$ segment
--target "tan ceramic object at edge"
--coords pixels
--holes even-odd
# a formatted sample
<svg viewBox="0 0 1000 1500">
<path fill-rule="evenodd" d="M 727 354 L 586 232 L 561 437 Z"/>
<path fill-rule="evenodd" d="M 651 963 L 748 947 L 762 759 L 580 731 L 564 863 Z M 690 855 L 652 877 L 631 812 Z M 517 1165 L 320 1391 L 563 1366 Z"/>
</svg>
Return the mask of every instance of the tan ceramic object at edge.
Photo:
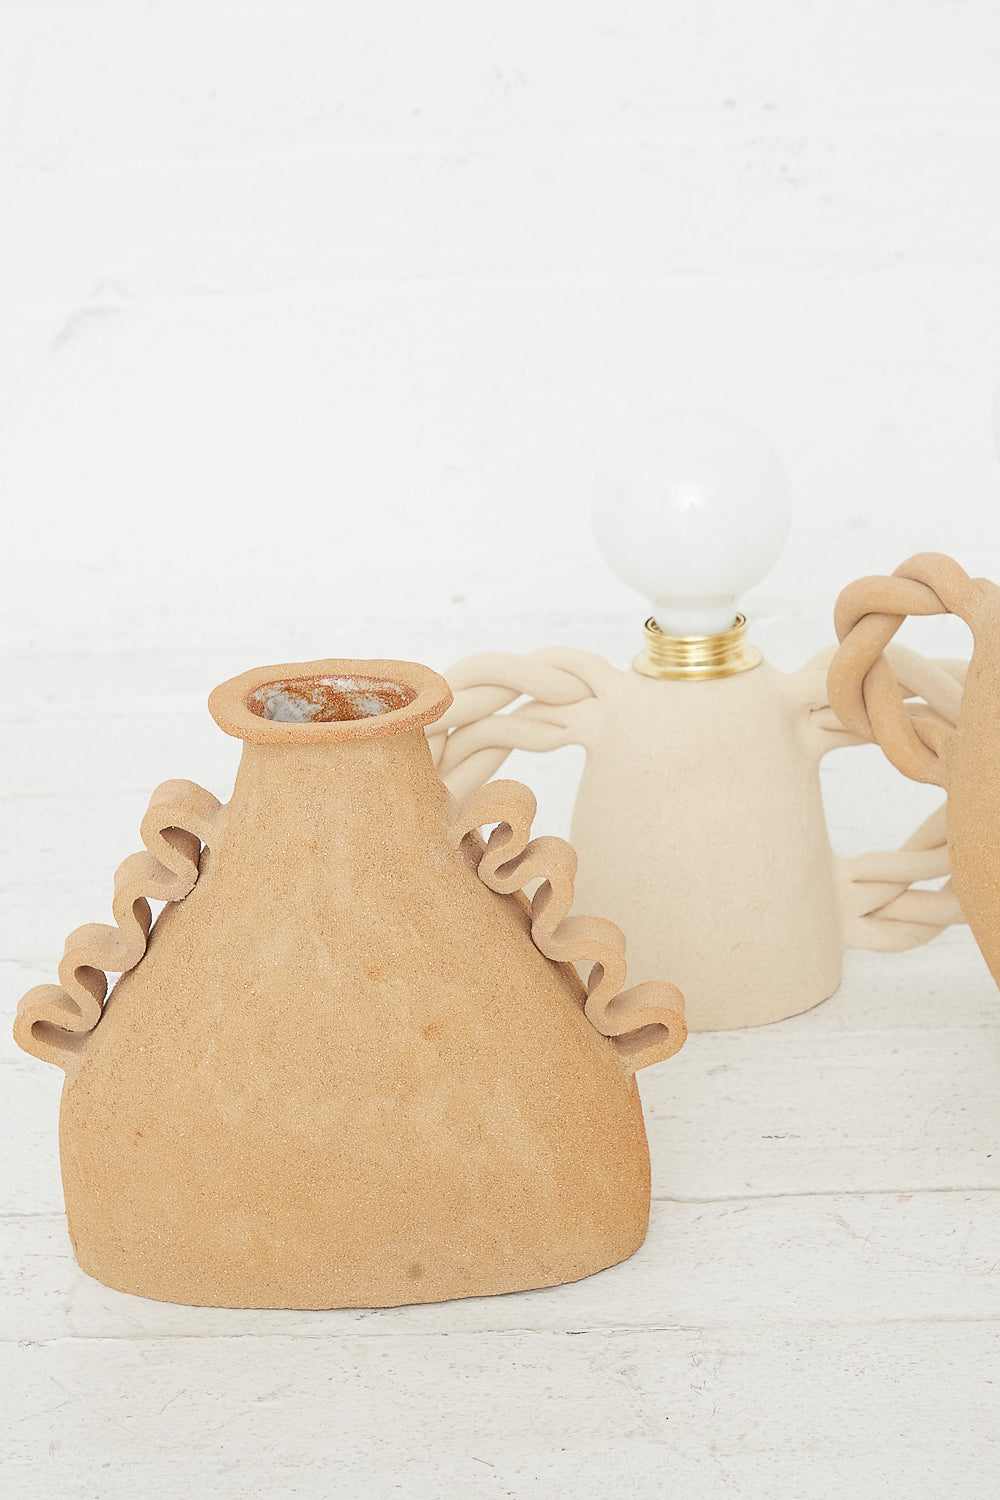
<svg viewBox="0 0 1000 1500">
<path fill-rule="evenodd" d="M 116 876 L 115 927 L 96 925 L 70 935 L 58 985 L 37 987 L 22 1000 L 14 1034 L 24 1049 L 65 1069 L 60 1141 L 69 1228 L 81 1267 L 112 1288 L 166 1301 L 237 1307 L 383 1306 L 501 1292 L 571 1281 L 626 1258 L 644 1239 L 649 1207 L 648 1155 L 634 1069 L 672 1054 L 684 1042 L 683 1001 L 672 985 L 643 985 L 622 993 L 624 942 L 610 922 L 569 918 L 575 855 L 561 840 L 528 840 L 534 798 L 515 783 L 495 783 L 459 809 L 434 771 L 423 728 L 451 702 L 447 683 L 427 668 L 391 661 L 327 661 L 256 669 L 215 689 L 209 704 L 220 727 L 246 742 L 232 799 L 226 807 L 189 782 L 167 783 L 155 793 L 142 829 L 148 852 L 127 859 Z M 588 996 L 570 960 L 594 961 Z M 169 901 L 151 932 L 146 895 Z M 124 973 L 104 1004 L 105 968 Z M 519 886 L 545 875 L 530 907 Z M 478 827 L 499 822 L 485 847 Z"/>
<path fill-rule="evenodd" d="M 857 735 L 877 742 L 895 767 L 915 780 L 941 785 L 947 792 L 946 823 L 953 887 L 994 979 L 1000 984 L 1000 587 L 988 580 L 971 578 L 947 555 L 916 554 L 891 575 L 860 578 L 839 595 L 834 623 L 842 643 L 829 671 L 830 703 Z M 909 702 L 885 649 L 907 616 L 947 613 L 958 615 L 971 629 L 975 644 L 956 721 Z"/>
</svg>

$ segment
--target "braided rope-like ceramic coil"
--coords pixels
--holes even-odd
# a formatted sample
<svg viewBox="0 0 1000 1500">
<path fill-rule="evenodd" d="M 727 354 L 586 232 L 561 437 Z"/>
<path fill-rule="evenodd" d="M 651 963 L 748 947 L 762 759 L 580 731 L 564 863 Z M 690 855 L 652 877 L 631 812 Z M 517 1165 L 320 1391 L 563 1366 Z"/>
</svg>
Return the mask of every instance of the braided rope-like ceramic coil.
<svg viewBox="0 0 1000 1500">
<path fill-rule="evenodd" d="M 464 659 L 450 668 L 447 677 L 455 695 L 451 707 L 427 733 L 433 758 L 440 775 L 454 795 L 461 797 L 488 781 L 515 748 L 542 752 L 579 742 L 582 725 L 580 714 L 599 697 L 602 688 L 621 676 L 614 667 L 595 654 L 569 648 L 546 648 L 522 656 L 511 653 L 481 653 Z M 506 714 L 501 711 L 526 694 L 531 700 Z"/>
<path fill-rule="evenodd" d="M 948 926 L 963 923 L 965 919 L 950 879 L 937 889 L 919 889 L 920 883 L 949 876 L 950 866 L 945 813 L 946 804 L 942 803 L 897 850 L 872 852 L 836 860 L 846 947 L 891 952 L 903 951 L 930 941 Z M 949 725 L 957 724 L 968 661 L 930 659 L 901 645 L 889 645 L 884 652 L 908 714 L 934 714 Z M 831 706 L 822 711 L 832 737 L 849 746 L 867 742 L 867 736 L 848 730 Z M 826 680 L 834 653 L 822 653 L 825 699 L 830 700 Z"/>
<path fill-rule="evenodd" d="M 21 998 L 14 1026 L 14 1038 L 23 1051 L 67 1069 L 82 1053 L 88 1036 L 99 1023 L 108 989 L 107 972 L 124 973 L 134 968 L 145 954 L 152 918 L 149 899 L 174 903 L 186 897 L 197 882 L 202 845 L 210 846 L 221 805 L 210 793 L 186 779 L 163 782 L 153 793 L 139 830 L 146 849 L 127 857 L 115 872 L 112 912 L 116 925 L 94 923 L 82 925 L 69 935 L 58 971 L 59 985 L 36 985 Z"/>
<path fill-rule="evenodd" d="M 569 915 L 573 899 L 577 856 L 568 842 L 553 836 L 529 837 L 537 802 L 528 788 L 517 782 L 499 780 L 477 790 L 463 802 L 451 829 L 455 847 L 472 831 L 496 823 L 478 861 L 478 876 L 490 889 L 502 894 L 513 894 L 535 879 L 542 880 L 531 899 L 532 940 L 544 957 L 559 963 L 591 963 L 584 1012 L 597 1031 L 607 1037 L 628 1073 L 676 1054 L 687 1038 L 683 996 L 675 985 L 651 980 L 626 989 L 625 937 L 615 924 L 602 918 Z"/>
<path fill-rule="evenodd" d="M 941 804 L 897 851 L 875 851 L 836 860 L 840 878 L 839 888 L 845 947 L 895 953 L 924 944 L 938 935 L 946 927 L 964 922 L 964 917 L 950 879 L 937 889 L 919 889 L 919 883 L 948 876 L 950 865 L 945 829 L 946 803 Z"/>
<path fill-rule="evenodd" d="M 894 766 L 912 779 L 945 786 L 947 775 L 947 746 L 954 733 L 954 723 L 943 713 L 924 704 L 908 702 L 913 685 L 901 683 L 885 650 L 907 615 L 956 614 L 975 631 L 983 612 L 997 596 L 996 586 L 984 579 L 973 580 L 955 561 L 939 553 L 914 555 L 891 575 L 861 578 L 843 590 L 837 602 L 834 621 L 841 644 L 829 668 L 828 683 L 830 704 L 839 719 L 860 738 L 877 742 Z"/>
</svg>

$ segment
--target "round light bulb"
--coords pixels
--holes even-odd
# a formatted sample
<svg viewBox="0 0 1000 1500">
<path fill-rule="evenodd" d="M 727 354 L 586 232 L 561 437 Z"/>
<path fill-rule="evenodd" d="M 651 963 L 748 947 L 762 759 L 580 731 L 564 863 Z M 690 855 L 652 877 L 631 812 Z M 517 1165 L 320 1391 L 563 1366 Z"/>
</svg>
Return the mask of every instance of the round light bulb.
<svg viewBox="0 0 1000 1500">
<path fill-rule="evenodd" d="M 725 413 L 703 408 L 679 408 L 652 417 L 623 436 L 611 449 L 599 470 L 591 513 L 597 544 L 610 567 L 624 582 L 651 600 L 656 625 L 668 636 L 714 635 L 731 629 L 737 615 L 737 597 L 762 579 L 778 559 L 790 530 L 791 507 L 788 483 L 775 451 L 755 428 Z"/>
</svg>

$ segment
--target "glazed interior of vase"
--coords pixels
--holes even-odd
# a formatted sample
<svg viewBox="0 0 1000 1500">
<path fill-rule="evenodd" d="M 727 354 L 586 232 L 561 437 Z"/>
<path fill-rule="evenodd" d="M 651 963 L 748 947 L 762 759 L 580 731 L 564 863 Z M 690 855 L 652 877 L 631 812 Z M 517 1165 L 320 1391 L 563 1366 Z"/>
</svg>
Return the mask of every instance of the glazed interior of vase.
<svg viewBox="0 0 1000 1500">
<path fill-rule="evenodd" d="M 309 723 L 357 720 L 378 715 L 405 707 L 417 696 L 415 691 L 406 685 L 383 679 L 349 676 L 325 677 L 316 676 L 275 681 L 258 687 L 246 700 L 248 708 L 259 717 L 282 723 Z"/>
</svg>

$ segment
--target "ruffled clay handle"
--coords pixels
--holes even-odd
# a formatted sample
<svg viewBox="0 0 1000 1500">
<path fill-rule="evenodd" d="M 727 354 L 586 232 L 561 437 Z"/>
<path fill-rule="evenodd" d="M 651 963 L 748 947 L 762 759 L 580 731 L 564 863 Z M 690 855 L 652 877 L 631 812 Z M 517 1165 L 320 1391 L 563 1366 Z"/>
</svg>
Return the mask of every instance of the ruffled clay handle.
<svg viewBox="0 0 1000 1500">
<path fill-rule="evenodd" d="M 578 856 L 568 843 L 552 835 L 529 839 L 537 801 L 528 788 L 514 781 L 495 781 L 473 792 L 461 805 L 451 829 L 456 848 L 471 832 L 496 823 L 478 861 L 478 877 L 492 890 L 505 895 L 520 891 L 528 881 L 542 879 L 531 900 L 532 939 L 543 956 L 558 963 L 591 962 L 584 1013 L 592 1024 L 610 1043 L 627 1074 L 676 1054 L 687 1038 L 683 996 L 674 984 L 653 980 L 622 990 L 626 976 L 625 937 L 615 924 L 602 918 L 570 915 Z"/>
<path fill-rule="evenodd" d="M 153 793 L 139 830 L 147 851 L 130 855 L 116 870 L 112 908 L 116 926 L 98 923 L 82 925 L 68 936 L 58 972 L 60 984 L 35 986 L 21 998 L 13 1030 L 14 1038 L 23 1051 L 68 1070 L 80 1062 L 88 1039 L 101 1018 L 108 987 L 107 971 L 123 973 L 137 966 L 145 953 L 153 916 L 147 898 L 168 902 L 180 901 L 192 890 L 198 878 L 201 847 L 210 844 L 221 805 L 214 796 L 190 781 L 178 780 L 163 783 Z"/>
</svg>

